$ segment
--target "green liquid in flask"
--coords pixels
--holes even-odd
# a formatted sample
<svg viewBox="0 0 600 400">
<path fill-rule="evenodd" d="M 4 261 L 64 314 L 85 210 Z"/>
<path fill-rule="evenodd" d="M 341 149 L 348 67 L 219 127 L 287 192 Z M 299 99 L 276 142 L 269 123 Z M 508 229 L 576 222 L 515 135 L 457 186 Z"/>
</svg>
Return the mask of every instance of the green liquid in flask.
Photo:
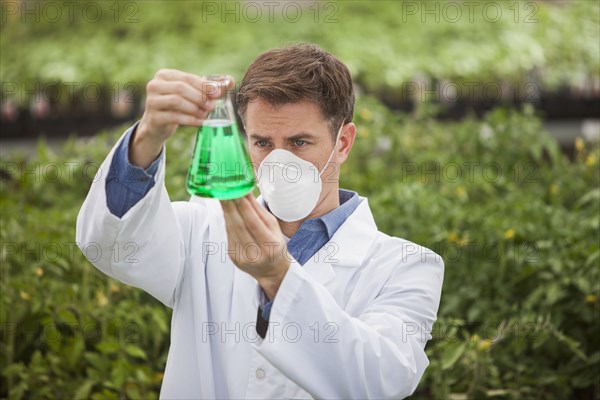
<svg viewBox="0 0 600 400">
<path fill-rule="evenodd" d="M 189 193 L 197 196 L 215 198 L 221 200 L 228 200 L 242 197 L 253 190 L 255 182 L 254 173 L 250 159 L 235 122 L 230 119 L 207 119 L 198 132 L 193 156 L 188 173 L 186 185 Z"/>
</svg>

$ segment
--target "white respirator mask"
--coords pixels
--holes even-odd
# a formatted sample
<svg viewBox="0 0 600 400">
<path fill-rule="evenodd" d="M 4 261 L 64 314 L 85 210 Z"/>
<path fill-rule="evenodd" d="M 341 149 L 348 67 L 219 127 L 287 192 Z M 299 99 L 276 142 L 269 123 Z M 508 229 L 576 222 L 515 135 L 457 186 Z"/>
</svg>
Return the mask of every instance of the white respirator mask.
<svg viewBox="0 0 600 400">
<path fill-rule="evenodd" d="M 287 222 L 298 221 L 309 215 L 314 209 L 318 202 L 322 189 L 322 183 L 321 176 L 331 159 L 337 145 L 343 124 L 337 134 L 333 149 L 323 169 L 319 172 L 316 166 L 286 150 L 280 149 L 272 150 L 262 161 L 257 171 L 257 183 L 263 197 L 271 212 L 278 218 Z"/>
</svg>

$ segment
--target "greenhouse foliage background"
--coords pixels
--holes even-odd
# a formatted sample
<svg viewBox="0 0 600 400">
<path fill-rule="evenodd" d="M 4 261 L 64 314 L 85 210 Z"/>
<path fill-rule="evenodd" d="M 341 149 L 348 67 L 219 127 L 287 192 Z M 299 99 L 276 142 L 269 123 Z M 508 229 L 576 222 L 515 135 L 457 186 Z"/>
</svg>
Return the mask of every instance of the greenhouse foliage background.
<svg viewBox="0 0 600 400">
<path fill-rule="evenodd" d="M 240 80 L 246 67 L 262 51 L 294 42 L 315 42 L 347 63 L 357 84 L 357 140 L 349 161 L 343 166 L 341 186 L 368 196 L 380 230 L 432 248 L 445 258 L 446 272 L 439 318 L 426 351 L 431 363 L 413 398 L 429 399 L 598 399 L 600 370 L 599 273 L 600 182 L 598 144 L 576 139 L 573 153 L 568 158 L 543 128 L 528 88 L 551 92 L 567 87 L 585 91 L 600 80 L 600 3 L 592 0 L 523 2 L 310 1 L 251 2 L 151 1 L 1 2 L 1 69 L 3 118 L 28 107 L 42 113 L 40 92 L 52 87 L 52 111 L 66 113 L 98 107 L 88 90 L 106 90 L 110 102 L 143 98 L 145 84 L 159 68 L 171 67 L 202 75 L 225 71 Z M 91 398 L 158 398 L 169 342 L 170 311 L 145 293 L 108 278 L 94 269 L 75 245 L 75 219 L 98 166 L 119 136 L 141 113 L 136 109 L 130 122 L 82 139 L 75 124 L 67 133 L 73 136 L 58 150 L 50 148 L 41 135 L 34 156 L 18 151 L 2 156 L 0 167 L 1 244 L 1 363 L 0 398 L 20 399 Z M 469 113 L 461 120 L 439 120 L 444 101 L 421 88 L 444 83 L 456 88 L 492 83 L 502 91 L 502 98 L 532 100 L 498 105 L 481 117 Z M 194 136 L 193 129 L 183 128 L 167 146 L 167 186 L 172 200 L 186 200 L 184 181 Z M 382 98 L 403 99 L 409 88 L 414 107 L 410 112 L 392 111 Z"/>
</svg>

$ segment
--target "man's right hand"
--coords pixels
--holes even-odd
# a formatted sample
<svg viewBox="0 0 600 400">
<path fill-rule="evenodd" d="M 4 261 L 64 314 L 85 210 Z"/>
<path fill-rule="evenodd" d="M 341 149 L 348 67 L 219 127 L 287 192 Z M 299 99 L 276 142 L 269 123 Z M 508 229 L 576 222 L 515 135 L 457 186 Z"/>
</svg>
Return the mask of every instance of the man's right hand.
<svg viewBox="0 0 600 400">
<path fill-rule="evenodd" d="M 233 88 L 234 84 L 232 77 L 225 77 L 219 82 L 173 69 L 161 69 L 147 85 L 147 95 L 144 113 L 130 145 L 129 156 L 131 163 L 146 169 L 156 159 L 165 143 L 175 132 L 180 125 L 191 126 L 201 126 L 207 115 L 214 107 L 213 101 L 221 96 L 222 90 L 227 90 Z"/>
</svg>

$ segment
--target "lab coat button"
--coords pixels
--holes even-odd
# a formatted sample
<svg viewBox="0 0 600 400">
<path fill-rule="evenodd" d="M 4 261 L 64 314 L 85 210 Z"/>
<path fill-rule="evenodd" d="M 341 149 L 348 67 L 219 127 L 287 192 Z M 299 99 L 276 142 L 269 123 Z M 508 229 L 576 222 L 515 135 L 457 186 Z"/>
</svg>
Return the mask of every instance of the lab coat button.
<svg viewBox="0 0 600 400">
<path fill-rule="evenodd" d="M 255 374 L 257 379 L 257 380 L 261 381 L 264 380 L 265 376 L 265 373 L 263 369 L 257 369 Z"/>
</svg>

